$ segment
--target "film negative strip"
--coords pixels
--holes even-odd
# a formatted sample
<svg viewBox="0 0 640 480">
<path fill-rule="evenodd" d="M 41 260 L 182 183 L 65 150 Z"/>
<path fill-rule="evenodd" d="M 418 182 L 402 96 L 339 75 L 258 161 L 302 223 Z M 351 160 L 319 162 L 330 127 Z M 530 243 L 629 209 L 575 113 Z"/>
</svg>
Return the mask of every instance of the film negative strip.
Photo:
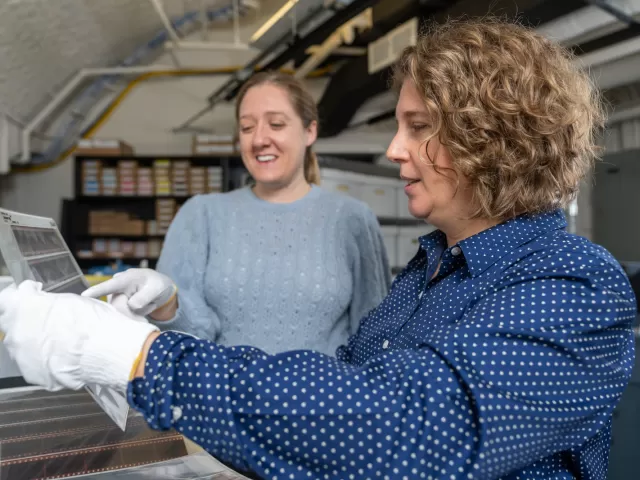
<svg viewBox="0 0 640 480">
<path fill-rule="evenodd" d="M 19 248 L 25 258 L 42 255 L 57 253 L 66 253 L 65 243 L 54 229 L 14 226 L 12 226 L 12 230 Z"/>
<path fill-rule="evenodd" d="M 161 462 L 171 459 L 186 456 L 187 452 L 182 436 L 174 431 L 156 431 L 149 428 L 143 418 L 136 413 L 132 413 L 126 431 L 119 429 L 93 401 L 91 396 L 84 392 L 62 392 L 50 393 L 37 390 L 21 393 L 10 399 L 0 394 L 0 480 L 19 479 L 23 480 L 65 478 L 94 473 L 100 473 Z"/>
</svg>

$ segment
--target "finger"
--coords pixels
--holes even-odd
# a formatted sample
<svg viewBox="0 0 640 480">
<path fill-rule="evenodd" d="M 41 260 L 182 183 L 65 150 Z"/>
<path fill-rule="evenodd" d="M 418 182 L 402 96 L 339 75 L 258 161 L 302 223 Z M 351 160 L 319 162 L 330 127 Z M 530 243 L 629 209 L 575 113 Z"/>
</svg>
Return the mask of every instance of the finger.
<svg viewBox="0 0 640 480">
<path fill-rule="evenodd" d="M 98 298 L 112 294 L 126 293 L 129 286 L 129 282 L 127 282 L 126 277 L 114 277 L 111 279 L 91 287 L 80 294 L 80 295 L 94 298 Z"/>
<path fill-rule="evenodd" d="M 134 312 L 130 307 L 128 303 L 128 299 L 125 295 L 121 294 L 117 294 L 112 296 L 111 300 L 109 302 L 113 307 L 121 313 L 134 320 L 147 322 L 146 318 Z"/>
<path fill-rule="evenodd" d="M 42 291 L 43 283 L 32 280 L 23 280 L 16 288 L 21 292 L 33 293 L 37 293 Z"/>
<path fill-rule="evenodd" d="M 128 299 L 128 306 L 135 314 L 143 316 L 147 315 L 151 312 L 156 309 L 154 301 L 157 294 L 156 292 L 153 292 L 149 289 L 141 289 L 133 295 Z"/>
</svg>

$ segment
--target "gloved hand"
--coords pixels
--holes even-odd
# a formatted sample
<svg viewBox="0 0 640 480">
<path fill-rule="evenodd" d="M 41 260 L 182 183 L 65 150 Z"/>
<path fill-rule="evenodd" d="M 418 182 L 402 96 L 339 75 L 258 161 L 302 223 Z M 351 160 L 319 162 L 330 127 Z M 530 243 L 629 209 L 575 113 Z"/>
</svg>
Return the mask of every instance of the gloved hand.
<svg viewBox="0 0 640 480">
<path fill-rule="evenodd" d="M 90 288 L 83 292 L 82 296 L 97 298 L 114 294 L 124 294 L 128 299 L 128 306 L 134 314 L 145 316 L 176 301 L 177 288 L 171 279 L 165 275 L 148 268 L 134 268 L 115 274 L 113 278 Z"/>
<path fill-rule="evenodd" d="M 0 330 L 5 333 L 4 344 L 28 383 L 42 386 L 48 390 L 55 391 L 64 388 L 79 389 L 88 384 L 97 384 L 125 391 L 133 367 L 149 335 L 158 330 L 154 325 L 129 319 L 105 302 L 72 294 L 55 294 L 42 291 L 42 284 L 27 279 L 18 286 L 12 285 L 0 291 Z"/>
<path fill-rule="evenodd" d="M 128 304 L 129 298 L 124 294 L 114 294 L 106 296 L 108 303 L 114 307 L 118 311 L 126 316 L 135 320 L 144 322 L 148 322 L 147 318 L 143 316 L 137 314 L 133 312 L 130 308 Z"/>
</svg>

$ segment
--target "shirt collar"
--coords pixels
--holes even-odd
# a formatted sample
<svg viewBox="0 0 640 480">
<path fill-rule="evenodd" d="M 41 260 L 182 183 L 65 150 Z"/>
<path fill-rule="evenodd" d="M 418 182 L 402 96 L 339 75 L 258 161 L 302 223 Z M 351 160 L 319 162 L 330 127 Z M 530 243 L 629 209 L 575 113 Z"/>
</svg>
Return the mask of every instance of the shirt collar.
<svg viewBox="0 0 640 480">
<path fill-rule="evenodd" d="M 519 216 L 497 225 L 461 241 L 457 245 L 463 252 L 470 274 L 474 277 L 479 275 L 503 257 L 520 246 L 551 231 L 567 228 L 567 221 L 561 208 L 551 212 L 536 214 L 528 214 Z M 435 247 L 444 244 L 446 249 L 446 236 L 438 230 L 420 238 L 420 243 L 425 251 L 433 251 Z M 452 246 L 449 251 L 457 246 Z"/>
</svg>

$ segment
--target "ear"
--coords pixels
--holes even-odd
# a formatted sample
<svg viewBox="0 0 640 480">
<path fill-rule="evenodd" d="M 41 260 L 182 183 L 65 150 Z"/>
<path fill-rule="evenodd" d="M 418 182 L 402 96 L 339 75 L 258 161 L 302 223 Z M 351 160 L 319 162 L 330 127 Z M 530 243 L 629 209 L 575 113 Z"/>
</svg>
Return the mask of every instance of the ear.
<svg viewBox="0 0 640 480">
<path fill-rule="evenodd" d="M 307 136 L 306 141 L 306 146 L 308 147 L 312 145 L 316 141 L 317 137 L 317 123 L 316 121 L 312 121 L 306 129 Z"/>
</svg>

